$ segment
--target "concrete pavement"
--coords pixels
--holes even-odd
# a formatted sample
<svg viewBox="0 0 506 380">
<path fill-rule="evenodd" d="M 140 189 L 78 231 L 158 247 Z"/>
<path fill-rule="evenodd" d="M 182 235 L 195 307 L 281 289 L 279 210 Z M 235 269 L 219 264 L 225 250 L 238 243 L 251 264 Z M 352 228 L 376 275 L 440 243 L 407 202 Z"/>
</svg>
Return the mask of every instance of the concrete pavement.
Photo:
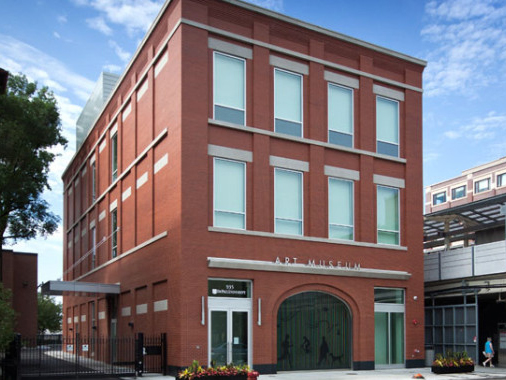
<svg viewBox="0 0 506 380">
<path fill-rule="evenodd" d="M 468 379 L 472 380 L 491 379 L 506 379 L 506 368 L 476 366 L 473 373 L 460 374 L 437 375 L 432 373 L 430 367 L 410 369 L 394 369 L 367 371 L 337 370 L 333 371 L 305 371 L 283 372 L 273 375 L 260 375 L 258 380 L 377 380 L 396 380 L 413 379 L 414 374 L 421 374 L 426 380 L 455 380 L 460 379 L 464 380 Z M 173 376 L 164 376 L 152 374 L 146 374 L 142 377 L 151 380 L 174 380 Z"/>
</svg>

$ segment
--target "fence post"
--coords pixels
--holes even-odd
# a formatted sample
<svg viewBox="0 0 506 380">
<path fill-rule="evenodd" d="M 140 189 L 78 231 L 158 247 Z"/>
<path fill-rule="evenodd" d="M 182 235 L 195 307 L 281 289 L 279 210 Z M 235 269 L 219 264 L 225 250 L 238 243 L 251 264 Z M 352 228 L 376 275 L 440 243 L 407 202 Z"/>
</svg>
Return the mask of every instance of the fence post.
<svg viewBox="0 0 506 380">
<path fill-rule="evenodd" d="M 5 357 L 2 363 L 2 375 L 4 380 L 20 380 L 20 372 L 19 368 L 20 364 L 21 346 L 21 338 L 20 334 L 16 334 L 6 350 Z"/>
<path fill-rule="evenodd" d="M 167 372 L 167 338 L 166 333 L 162 333 L 161 336 L 161 349 L 162 355 L 161 359 L 162 367 L 162 373 L 165 377 L 168 373 Z"/>
<path fill-rule="evenodd" d="M 79 338 L 79 334 L 77 331 L 75 334 L 74 350 L 75 356 L 75 370 L 76 378 L 78 377 L 79 369 L 79 344 L 80 346 Z"/>
<path fill-rule="evenodd" d="M 144 349 L 144 334 L 142 333 L 138 333 L 137 338 L 135 342 L 135 367 L 136 375 L 142 377 L 143 370 L 144 364 L 144 357 L 143 353 Z"/>
</svg>

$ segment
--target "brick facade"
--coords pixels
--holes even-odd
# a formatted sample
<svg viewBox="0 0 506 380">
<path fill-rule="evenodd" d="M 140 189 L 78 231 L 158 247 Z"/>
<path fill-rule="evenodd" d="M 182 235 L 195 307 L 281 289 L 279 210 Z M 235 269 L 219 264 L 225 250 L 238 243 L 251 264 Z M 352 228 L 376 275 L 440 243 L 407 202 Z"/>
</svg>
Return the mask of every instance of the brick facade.
<svg viewBox="0 0 506 380">
<path fill-rule="evenodd" d="M 89 134 L 64 173 L 65 195 L 64 280 L 122 284 L 117 309 L 117 334 L 168 332 L 168 365 L 174 369 L 189 365 L 194 358 L 208 364 L 209 301 L 208 278 L 249 280 L 252 284 L 250 319 L 252 366 L 266 372 L 274 372 L 278 358 L 276 313 L 285 299 L 300 292 L 315 291 L 332 294 L 347 305 L 351 318 L 351 366 L 356 369 L 374 368 L 374 288 L 395 287 L 405 290 L 405 366 L 423 364 L 423 302 L 417 300 L 423 296 L 422 215 L 422 73 L 425 62 L 236 1 L 173 0 L 166 3 Z M 210 46 L 224 46 L 223 50 L 246 49 L 253 57 L 246 60 L 246 126 L 213 120 L 213 50 Z M 223 149 L 253 156 L 246 164 L 246 230 L 213 227 L 213 157 L 227 157 Z M 309 167 L 303 174 L 303 235 L 291 237 L 274 233 L 274 168 L 284 160 Z M 274 132 L 274 63 L 279 59 L 309 69 L 303 76 L 302 138 Z M 327 72 L 353 79 L 359 86 L 353 91 L 354 113 L 353 149 L 327 143 Z M 328 177 L 326 167 L 344 169 L 360 175 L 354 182 L 354 242 L 328 239 Z M 376 153 L 375 99 L 378 91 L 401 93 L 404 100 L 399 102 L 399 158 Z M 80 333 L 110 335 L 113 302 L 110 297 L 92 297 L 83 293 L 64 297 L 64 333 L 75 328 L 74 316 L 87 314 L 93 301 L 96 306 L 96 326 L 92 327 L 89 316 L 79 329 Z M 400 245 L 377 244 L 376 185 L 383 182 L 404 184 L 400 189 Z M 118 132 L 118 180 L 111 182 L 111 132 Z M 111 214 L 116 208 L 118 221 L 118 257 L 111 258 Z M 340 275 L 327 275 L 329 263 L 360 263 L 361 270 L 335 269 Z M 313 271 L 298 273 L 287 271 L 295 258 L 302 264 L 315 259 Z M 213 267 L 209 258 L 240 259 L 238 268 Z M 92 200 L 92 162 L 97 167 L 97 200 Z M 96 257 L 93 269 L 92 228 L 96 230 Z M 268 269 L 251 270 L 246 268 L 250 260 Z M 377 274 L 381 271 L 407 274 L 403 277 Z M 290 258 L 291 264 L 267 265 Z M 375 275 L 366 275 L 368 269 L 375 271 Z"/>
</svg>

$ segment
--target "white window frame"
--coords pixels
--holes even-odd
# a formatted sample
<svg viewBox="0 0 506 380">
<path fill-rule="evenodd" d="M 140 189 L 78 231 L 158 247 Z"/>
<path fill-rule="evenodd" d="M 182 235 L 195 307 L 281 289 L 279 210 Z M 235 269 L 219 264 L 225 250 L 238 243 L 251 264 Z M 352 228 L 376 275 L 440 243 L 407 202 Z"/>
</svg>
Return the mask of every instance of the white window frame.
<svg viewBox="0 0 506 380">
<path fill-rule="evenodd" d="M 478 179 L 473 181 L 473 190 L 474 194 L 478 194 L 486 192 L 491 190 L 492 188 L 491 177 L 483 177 L 485 178 Z M 488 187 L 486 190 L 478 191 L 477 190 L 477 186 L 480 182 L 484 182 L 482 181 L 487 181 L 488 183 Z"/>
<path fill-rule="evenodd" d="M 118 133 L 116 132 L 110 137 L 111 143 L 111 183 L 115 182 L 117 180 L 118 176 L 118 145 Z M 114 168 L 114 160 L 116 163 L 116 168 Z"/>
<path fill-rule="evenodd" d="M 498 174 L 497 173 L 496 180 L 496 185 L 498 188 L 505 187 L 506 185 L 506 172 Z M 501 184 L 499 184 L 499 180 L 501 177 Z M 503 179 L 504 177 L 504 181 Z"/>
<path fill-rule="evenodd" d="M 300 136 L 290 135 L 289 136 L 304 138 L 304 111 L 303 107 L 304 101 L 304 90 L 303 92 L 304 84 L 304 77 L 302 74 L 288 70 L 283 69 L 275 66 L 274 71 L 274 98 L 273 96 L 274 104 L 274 121 L 273 119 L 274 131 L 275 133 L 279 133 L 285 135 L 285 133 L 279 132 L 276 131 L 276 119 L 288 121 L 294 123 L 300 123 L 297 121 L 290 120 L 278 118 L 276 116 L 276 92 L 277 88 L 276 83 L 276 71 L 284 72 L 292 75 L 300 77 L 300 100 L 301 122 L 300 120 L 301 127 L 301 131 Z"/>
<path fill-rule="evenodd" d="M 246 111 L 247 105 L 247 87 L 246 89 L 247 83 L 246 79 L 247 73 L 247 68 L 246 59 L 236 56 L 217 51 L 213 51 L 213 119 L 215 119 L 215 109 L 216 105 L 229 108 L 239 110 L 244 112 L 244 122 L 242 125 L 246 126 L 247 115 Z M 243 62 L 244 70 L 244 74 L 243 78 L 244 84 L 244 109 L 242 110 L 238 108 L 232 107 L 228 105 L 222 105 L 216 103 L 216 82 L 215 78 L 216 72 L 216 55 L 220 55 L 239 60 Z"/>
<path fill-rule="evenodd" d="M 354 89 L 350 87 L 345 86 L 331 82 L 327 82 L 327 135 L 328 133 L 327 140 L 328 142 L 334 145 L 344 146 L 347 147 L 346 145 L 342 145 L 330 142 L 330 130 L 331 132 L 329 116 L 330 118 L 329 105 L 329 95 L 331 86 L 338 87 L 347 90 L 351 92 L 351 145 L 350 149 L 354 147 L 354 114 L 355 116 L 354 107 Z M 342 131 L 338 133 L 343 133 Z M 338 132 L 333 130 L 331 131 Z"/>
<path fill-rule="evenodd" d="M 467 186 L 467 184 L 463 183 L 463 184 L 452 186 L 450 190 L 450 198 L 452 201 L 457 200 L 464 199 L 467 195 L 468 191 Z M 460 197 L 454 198 L 454 191 L 457 189 L 461 189 L 459 188 L 464 187 L 464 196 Z"/>
<path fill-rule="evenodd" d="M 434 192 L 432 194 L 432 202 L 433 206 L 438 206 L 444 204 L 448 202 L 448 195 L 446 190 L 440 190 L 442 191 Z M 435 203 L 434 200 L 436 196 L 440 195 L 443 194 L 444 194 L 444 202 L 439 203 Z"/>
<path fill-rule="evenodd" d="M 300 185 L 301 189 L 301 217 L 300 221 L 301 225 L 301 235 L 292 235 L 295 236 L 304 236 L 304 173 L 301 171 L 287 169 L 279 167 L 275 167 L 274 170 L 274 233 L 280 233 L 276 231 L 276 222 L 278 219 L 282 220 L 291 221 L 295 221 L 300 222 L 296 219 L 278 218 L 276 215 L 276 193 L 275 193 L 277 177 L 276 174 L 277 171 L 282 171 L 296 173 L 300 175 L 301 181 Z"/>
<path fill-rule="evenodd" d="M 91 177 L 92 175 L 91 181 L 92 189 L 91 193 L 92 197 L 92 203 L 96 201 L 97 197 L 97 190 L 96 192 L 97 180 L 96 182 L 97 177 L 96 162 L 93 162 L 92 164 Z"/>
<path fill-rule="evenodd" d="M 378 213 L 378 191 L 379 187 L 387 188 L 396 190 L 398 194 L 397 204 L 398 216 L 398 221 L 399 229 L 398 231 L 390 230 L 380 230 L 378 226 L 377 219 L 376 222 L 376 231 L 377 229 L 376 238 L 378 244 L 393 246 L 401 246 L 401 231 L 402 227 L 401 218 L 402 211 L 401 210 L 401 195 L 400 188 L 395 187 L 391 186 L 380 185 L 376 185 L 376 213 Z M 390 232 L 398 232 L 398 244 L 379 243 L 378 239 L 379 231 Z"/>
<path fill-rule="evenodd" d="M 398 140 L 397 144 L 395 144 L 391 142 L 385 141 L 378 139 L 377 133 L 378 129 L 377 120 L 377 116 L 376 117 L 375 125 L 376 129 L 376 149 L 377 153 L 387 155 L 393 157 L 400 157 L 400 122 L 401 124 L 400 115 L 400 101 L 395 99 L 379 95 L 376 95 L 375 109 L 376 115 L 377 115 L 378 103 L 377 101 L 379 97 L 380 98 L 396 103 L 397 103 L 397 132 Z M 397 156 L 393 156 L 383 153 L 378 152 L 378 148 L 377 146 L 378 142 L 382 142 L 384 143 L 393 145 L 397 145 L 398 151 L 398 152 Z"/>
<path fill-rule="evenodd" d="M 117 235 L 118 229 L 118 217 L 117 208 L 116 208 L 110 211 L 111 218 L 111 258 L 114 258 L 118 256 L 118 233 Z M 114 217 L 116 220 L 116 227 L 117 228 L 113 229 L 113 225 Z"/>
<path fill-rule="evenodd" d="M 219 157 L 213 157 L 213 226 L 220 228 L 225 228 L 243 230 L 247 230 L 247 187 L 246 189 L 247 181 L 247 167 L 246 162 Z M 244 171 L 244 193 L 243 197 L 244 201 L 244 213 L 239 213 L 234 211 L 222 210 L 217 210 L 216 207 L 216 161 L 218 160 L 223 161 L 227 161 L 243 165 Z M 215 215 L 216 211 L 232 214 L 239 215 L 243 214 L 244 220 L 244 228 L 240 228 L 226 227 L 216 226 L 216 219 Z"/>
<path fill-rule="evenodd" d="M 343 178 L 335 177 L 329 177 L 328 180 L 328 235 L 329 239 L 335 240 L 350 241 L 355 241 L 355 188 L 355 184 L 353 180 Z M 351 197 L 352 221 L 352 225 L 331 224 L 330 219 L 330 181 L 335 180 L 343 181 L 351 183 Z M 352 240 L 334 238 L 330 237 L 330 229 L 331 225 L 339 226 L 351 227 L 352 231 Z"/>
</svg>

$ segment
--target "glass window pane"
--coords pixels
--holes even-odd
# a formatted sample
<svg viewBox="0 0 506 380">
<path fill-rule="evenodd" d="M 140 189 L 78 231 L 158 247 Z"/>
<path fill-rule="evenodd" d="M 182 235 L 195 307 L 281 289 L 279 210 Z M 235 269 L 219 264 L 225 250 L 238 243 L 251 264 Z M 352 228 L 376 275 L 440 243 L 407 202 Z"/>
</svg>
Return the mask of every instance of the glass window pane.
<svg viewBox="0 0 506 380">
<path fill-rule="evenodd" d="M 280 133 L 286 134 L 298 137 L 302 137 L 302 124 L 297 122 L 293 122 L 279 119 L 275 119 L 275 132 Z"/>
<path fill-rule="evenodd" d="M 353 106 L 352 101 L 353 91 L 350 89 L 330 84 L 328 85 L 328 126 L 329 130 L 351 134 L 353 133 Z"/>
<path fill-rule="evenodd" d="M 245 163 L 219 159 L 215 159 L 214 172 L 214 203 L 215 213 L 214 226 L 238 228 L 245 228 Z"/>
<path fill-rule="evenodd" d="M 389 351 L 388 322 L 388 313 L 384 312 L 375 312 L 375 365 L 389 364 L 389 360 L 388 355 Z"/>
<path fill-rule="evenodd" d="M 227 311 L 211 311 L 211 361 L 215 362 L 217 366 L 220 366 L 228 364 L 227 357 L 228 352 L 227 341 Z"/>
<path fill-rule="evenodd" d="M 398 102 L 386 99 L 381 97 L 377 97 L 376 119 L 377 127 L 377 140 L 390 143 L 397 144 L 399 143 L 398 135 L 399 131 L 398 124 Z"/>
<path fill-rule="evenodd" d="M 275 226 L 275 232 L 279 234 L 302 235 L 302 223 L 299 221 L 295 221 L 279 219 L 276 219 Z"/>
<path fill-rule="evenodd" d="M 352 147 L 353 145 L 353 135 L 334 131 L 329 130 L 329 141 L 330 143 L 344 146 L 348 147 Z"/>
<path fill-rule="evenodd" d="M 245 125 L 245 112 L 241 110 L 234 109 L 222 106 L 215 105 L 214 119 L 224 121 L 236 124 Z"/>
<path fill-rule="evenodd" d="M 275 118 L 302 123 L 302 117 L 301 100 L 302 98 L 302 79 L 300 75 L 293 74 L 283 71 L 275 70 Z"/>
<path fill-rule="evenodd" d="M 244 60 L 221 54 L 215 52 L 214 72 L 215 98 L 214 100 L 215 104 L 229 107 L 244 110 L 245 100 L 245 64 Z"/>
<path fill-rule="evenodd" d="M 302 177 L 301 173 L 278 169 L 276 169 L 275 174 L 276 174 L 275 181 L 275 213 L 277 218 L 300 220 L 302 219 Z"/>
<path fill-rule="evenodd" d="M 353 183 L 352 181 L 329 178 L 329 200 L 328 204 L 329 210 L 329 237 L 333 238 L 348 239 L 353 239 Z"/>
<path fill-rule="evenodd" d="M 391 343 L 390 347 L 391 359 L 391 364 L 404 364 L 404 313 L 390 313 L 390 331 Z"/>
<path fill-rule="evenodd" d="M 378 288 L 374 289 L 375 303 L 381 303 L 400 304 L 404 304 L 404 289 L 384 288 Z"/>
<path fill-rule="evenodd" d="M 399 189 L 391 188 L 381 186 L 377 186 L 377 218 L 378 238 L 378 242 L 390 244 L 399 244 L 393 240 L 398 240 L 399 230 Z"/>
</svg>

